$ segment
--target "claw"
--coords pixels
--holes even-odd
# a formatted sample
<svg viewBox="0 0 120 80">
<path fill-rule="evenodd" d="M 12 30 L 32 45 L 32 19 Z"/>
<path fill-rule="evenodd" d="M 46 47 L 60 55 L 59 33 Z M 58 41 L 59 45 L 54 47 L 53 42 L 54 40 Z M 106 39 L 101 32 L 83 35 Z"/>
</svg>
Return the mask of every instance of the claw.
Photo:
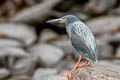
<svg viewBox="0 0 120 80">
<path fill-rule="evenodd" d="M 75 67 L 75 69 L 74 67 L 70 73 L 64 73 L 59 75 L 69 78 L 67 79 L 70 80 L 72 72 L 74 72 L 76 69 L 85 67 L 86 66 L 90 66 L 92 64 L 88 64 L 88 60 L 86 61 L 84 65 L 79 65 L 82 59 L 82 56 L 80 56 L 80 57 Z"/>
<path fill-rule="evenodd" d="M 75 69 L 74 67 L 70 73 L 64 73 L 59 75 L 64 76 L 68 78 L 68 80 L 70 80 L 72 72 L 76 70 L 78 68 L 79 68 L 80 61 L 82 60 L 82 56 L 80 56 L 80 57 L 75 67 Z"/>
<path fill-rule="evenodd" d="M 82 68 L 86 66 L 91 66 L 91 64 L 88 64 L 88 60 L 87 60 L 84 65 L 80 65 L 79 68 Z"/>
<path fill-rule="evenodd" d="M 63 76 L 68 78 L 68 80 L 70 80 L 71 76 L 71 73 L 62 73 L 64 74 L 60 74 L 60 76 Z"/>
</svg>

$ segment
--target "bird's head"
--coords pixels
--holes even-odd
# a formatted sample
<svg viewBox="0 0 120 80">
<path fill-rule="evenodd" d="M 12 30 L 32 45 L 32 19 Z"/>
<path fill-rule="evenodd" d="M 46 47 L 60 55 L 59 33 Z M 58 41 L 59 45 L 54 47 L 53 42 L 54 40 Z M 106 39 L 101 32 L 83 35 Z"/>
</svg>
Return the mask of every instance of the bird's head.
<svg viewBox="0 0 120 80">
<path fill-rule="evenodd" d="M 71 15 L 67 15 L 60 18 L 51 20 L 46 21 L 48 22 L 46 23 L 63 23 L 68 24 L 78 21 L 80 21 L 79 18 L 75 17 L 77 16 Z"/>
</svg>

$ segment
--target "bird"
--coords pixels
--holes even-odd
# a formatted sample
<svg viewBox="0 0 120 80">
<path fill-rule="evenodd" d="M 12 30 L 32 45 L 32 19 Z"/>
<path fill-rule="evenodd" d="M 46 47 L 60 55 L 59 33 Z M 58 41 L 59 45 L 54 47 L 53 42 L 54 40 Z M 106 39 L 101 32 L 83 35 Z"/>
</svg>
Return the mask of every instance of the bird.
<svg viewBox="0 0 120 80">
<path fill-rule="evenodd" d="M 79 57 L 78 61 L 76 65 L 72 70 L 72 71 L 68 73 L 64 73 L 60 75 L 65 76 L 70 80 L 72 72 L 76 70 L 77 68 L 81 68 L 86 66 L 90 66 L 92 64 L 96 63 L 98 60 L 98 52 L 95 38 L 92 32 L 86 24 L 82 22 L 79 18 L 73 15 L 66 15 L 62 17 L 57 19 L 48 20 L 47 23 L 63 23 L 65 24 L 67 33 L 71 41 L 71 43 L 74 48 L 76 52 L 79 56 Z M 85 64 L 81 65 L 80 64 L 80 63 L 83 58 L 86 60 Z"/>
</svg>

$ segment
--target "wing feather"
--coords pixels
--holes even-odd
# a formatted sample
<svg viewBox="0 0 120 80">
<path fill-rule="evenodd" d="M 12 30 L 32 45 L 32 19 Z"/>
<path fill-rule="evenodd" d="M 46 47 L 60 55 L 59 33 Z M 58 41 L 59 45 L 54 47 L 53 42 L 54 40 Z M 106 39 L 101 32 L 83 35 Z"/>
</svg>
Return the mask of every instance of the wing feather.
<svg viewBox="0 0 120 80">
<path fill-rule="evenodd" d="M 71 40 L 72 44 L 78 53 L 84 57 L 91 59 L 95 61 L 97 60 L 98 53 L 97 50 L 96 46 L 96 42 L 92 33 L 87 26 L 83 24 L 81 28 L 81 26 L 78 25 L 80 24 L 76 24 L 75 27 L 74 26 L 71 30 Z"/>
</svg>

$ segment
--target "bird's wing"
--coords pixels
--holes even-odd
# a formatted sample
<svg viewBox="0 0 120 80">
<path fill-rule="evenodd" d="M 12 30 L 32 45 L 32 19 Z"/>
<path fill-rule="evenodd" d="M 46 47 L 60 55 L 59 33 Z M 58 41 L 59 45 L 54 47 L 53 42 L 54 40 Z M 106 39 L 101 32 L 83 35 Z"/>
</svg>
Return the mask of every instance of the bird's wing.
<svg viewBox="0 0 120 80">
<path fill-rule="evenodd" d="M 97 60 L 98 53 L 97 52 L 96 46 L 96 42 L 92 33 L 87 26 L 83 24 L 82 26 L 84 27 L 82 27 L 78 24 L 74 26 L 71 30 L 71 38 L 72 44 L 75 48 L 77 52 L 81 54 L 83 56 L 87 58 L 91 59 L 95 61 Z"/>
</svg>

